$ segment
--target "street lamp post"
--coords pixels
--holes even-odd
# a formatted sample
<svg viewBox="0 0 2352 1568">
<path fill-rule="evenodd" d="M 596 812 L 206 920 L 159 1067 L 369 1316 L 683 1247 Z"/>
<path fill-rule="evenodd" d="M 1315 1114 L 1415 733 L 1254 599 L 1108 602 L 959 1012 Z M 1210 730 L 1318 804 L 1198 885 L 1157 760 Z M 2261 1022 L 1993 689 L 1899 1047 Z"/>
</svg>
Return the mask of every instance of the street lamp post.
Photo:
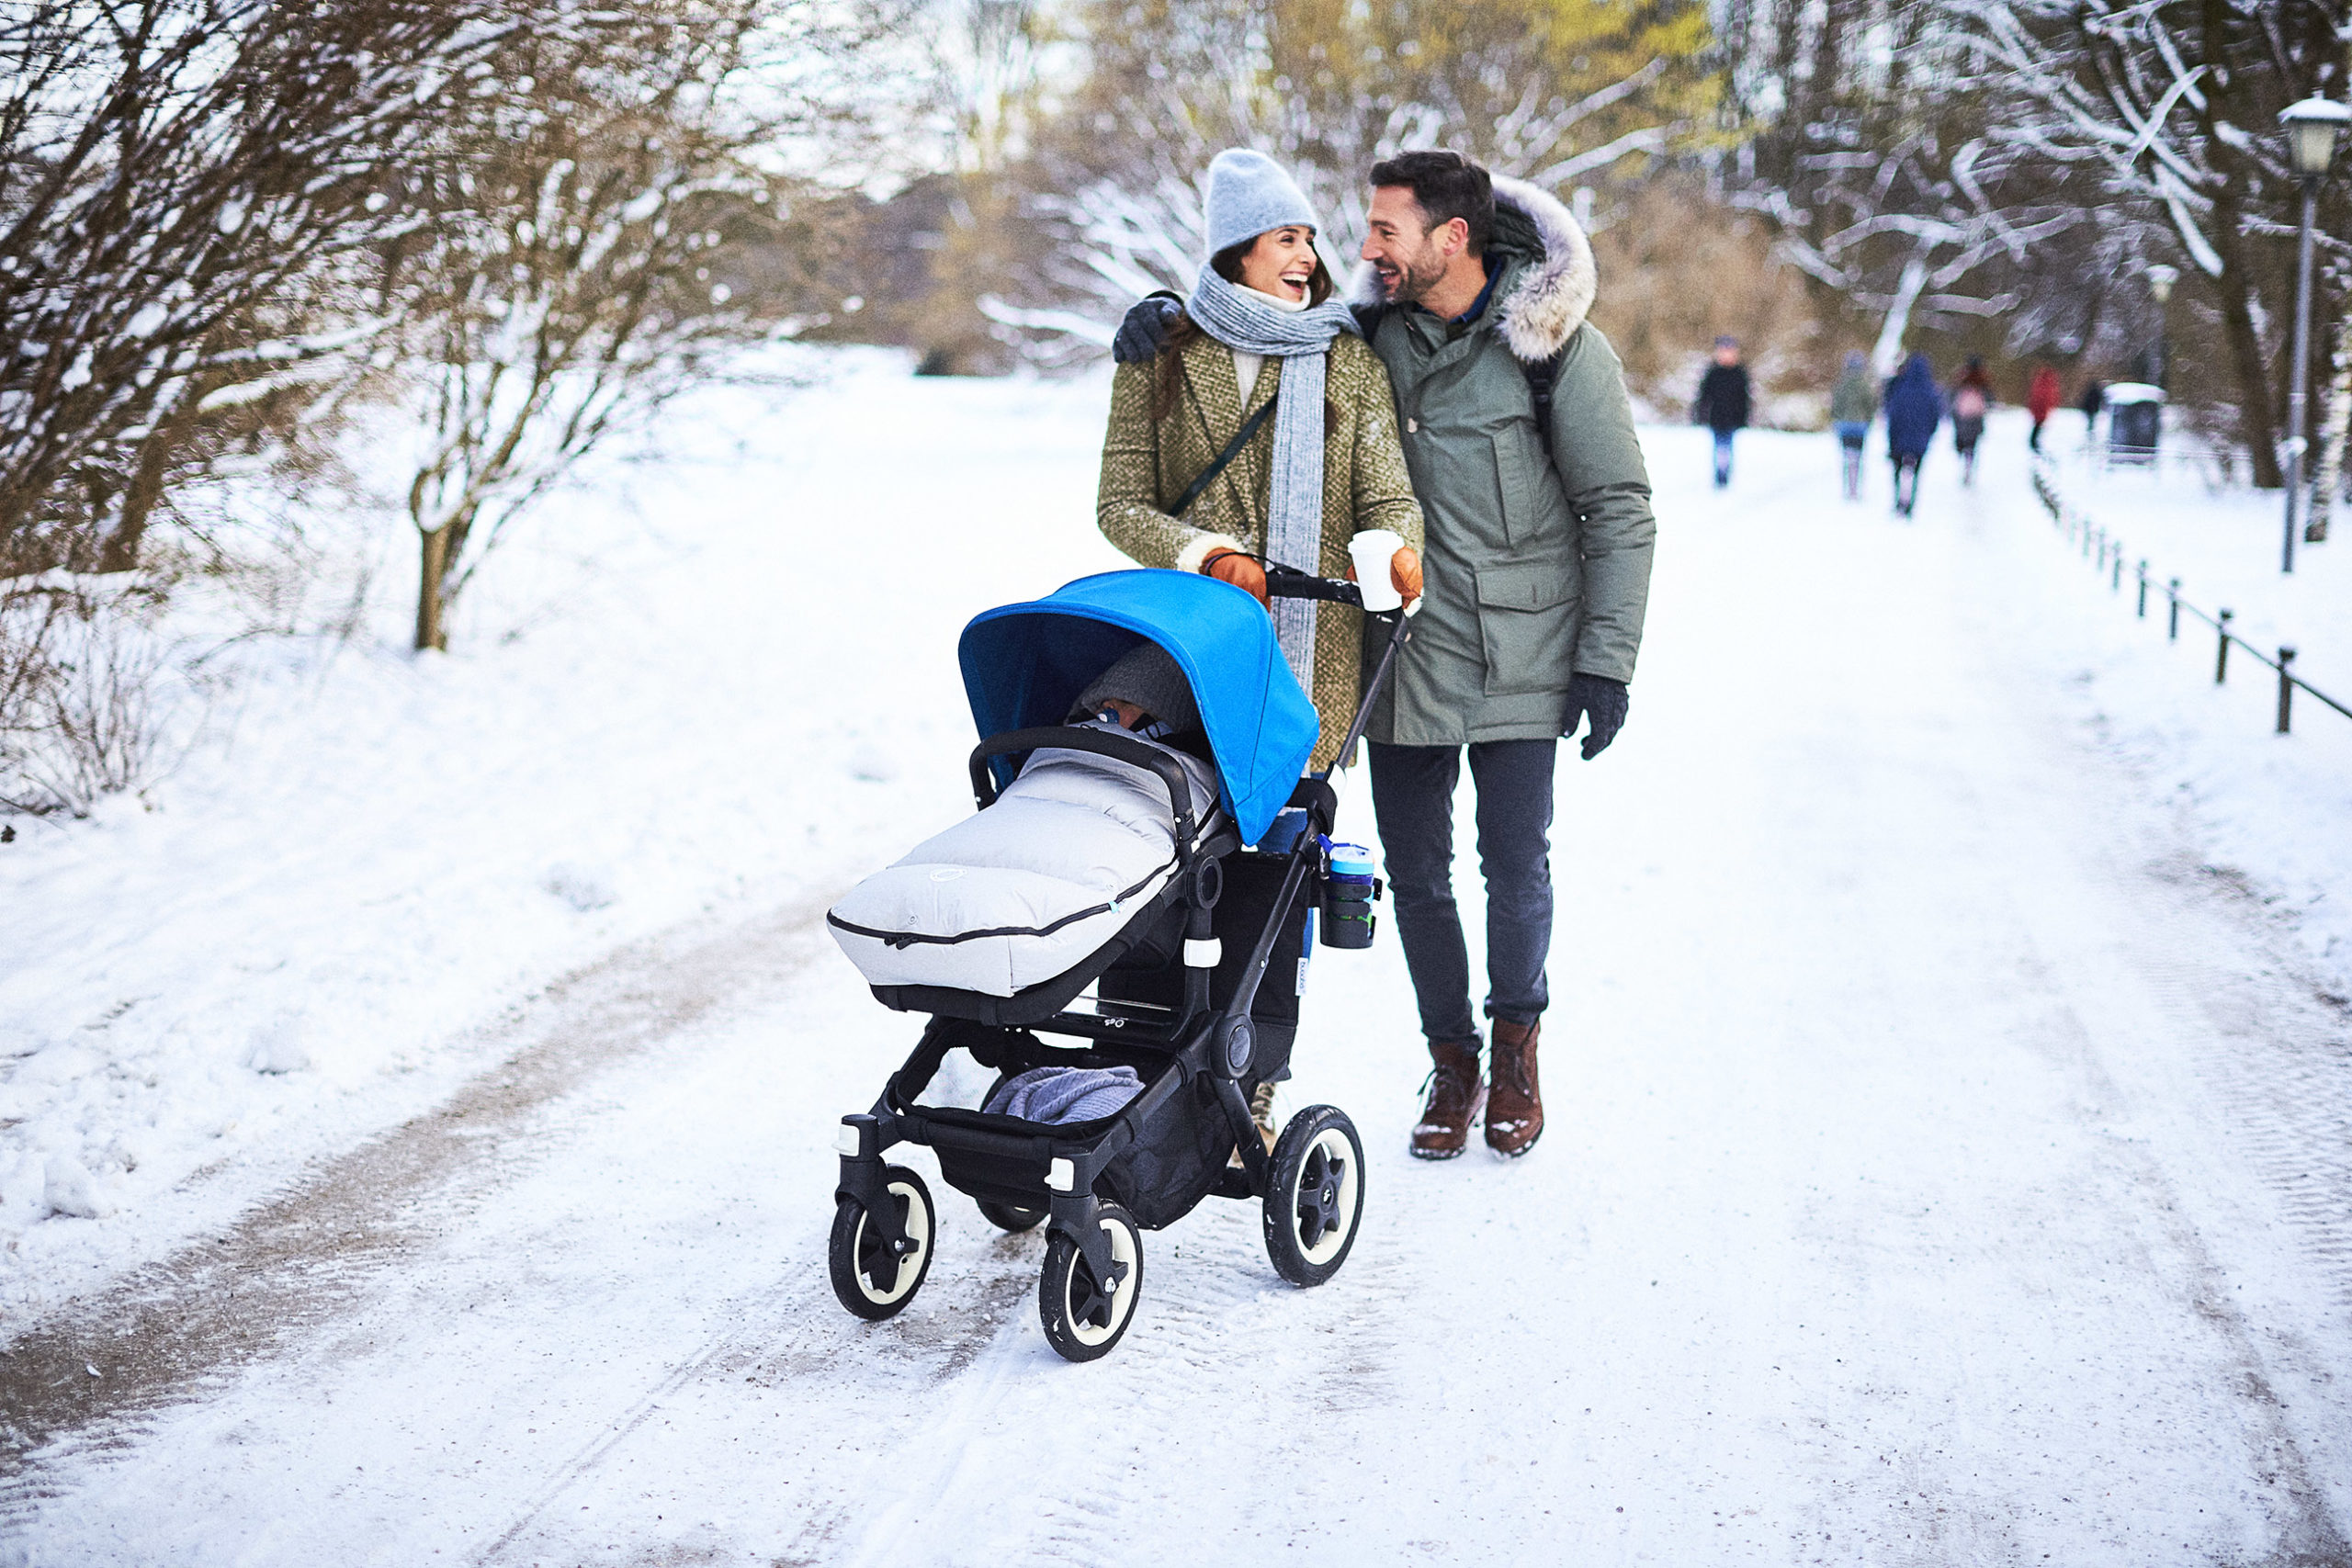
<svg viewBox="0 0 2352 1568">
<path fill-rule="evenodd" d="M 2146 267 L 2145 272 L 2151 296 L 2158 310 L 2159 319 L 2153 375 L 2150 378 L 2159 389 L 2169 392 L 2168 299 L 2180 275 L 2177 267 L 2163 263 L 2153 263 Z"/>
<path fill-rule="evenodd" d="M 2329 170 L 2340 130 L 2352 116 L 2352 108 L 2315 96 L 2290 105 L 2279 117 L 2287 131 L 2291 164 L 2301 187 L 2297 294 L 2288 423 L 2289 426 L 2282 571 L 2291 574 L 2308 439 L 2307 411 L 2312 233 L 2318 184 Z"/>
</svg>

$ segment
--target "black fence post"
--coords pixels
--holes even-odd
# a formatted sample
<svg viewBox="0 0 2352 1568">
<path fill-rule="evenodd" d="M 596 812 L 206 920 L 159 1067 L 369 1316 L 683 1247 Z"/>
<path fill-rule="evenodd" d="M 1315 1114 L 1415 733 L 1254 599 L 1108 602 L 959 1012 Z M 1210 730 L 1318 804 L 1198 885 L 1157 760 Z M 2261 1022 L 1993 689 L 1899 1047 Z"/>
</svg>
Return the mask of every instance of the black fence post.
<svg viewBox="0 0 2352 1568">
<path fill-rule="evenodd" d="M 2148 586 L 2148 562 L 2143 558 L 2138 563 L 2137 571 L 2138 591 L 2137 595 L 2137 618 L 2146 618 Z"/>
<path fill-rule="evenodd" d="M 2297 651 L 2290 646 L 2281 646 L 2278 651 L 2278 685 L 2276 732 L 2282 735 L 2290 733 L 2291 702 L 2293 684 L 2290 669 Z"/>
<path fill-rule="evenodd" d="M 2169 606 L 2168 627 L 2168 640 L 2177 641 L 2179 623 L 2179 590 L 2181 580 L 2176 576 L 2170 580 L 2168 588 Z"/>
<path fill-rule="evenodd" d="M 2218 612 L 2217 628 L 2218 637 L 2215 684 L 2225 683 L 2228 655 L 2231 638 L 2229 626 L 2233 615 L 2233 611 L 2224 608 Z"/>
<path fill-rule="evenodd" d="M 2120 581 L 2123 563 L 2123 551 L 2121 542 L 2118 540 L 2112 552 L 2110 592 L 2120 592 Z"/>
</svg>

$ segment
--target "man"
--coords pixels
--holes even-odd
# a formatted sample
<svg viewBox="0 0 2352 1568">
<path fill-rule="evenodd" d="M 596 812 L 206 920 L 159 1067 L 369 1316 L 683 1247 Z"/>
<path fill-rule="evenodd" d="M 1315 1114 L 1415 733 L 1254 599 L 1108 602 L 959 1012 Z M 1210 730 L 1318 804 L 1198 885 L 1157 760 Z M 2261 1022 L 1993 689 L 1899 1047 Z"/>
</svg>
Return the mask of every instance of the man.
<svg viewBox="0 0 2352 1568">
<path fill-rule="evenodd" d="M 1713 434 L 1714 485 L 1719 489 L 1727 487 L 1731 473 L 1734 436 L 1750 422 L 1750 385 L 1748 372 L 1742 363 L 1737 339 L 1720 335 L 1713 344 L 1713 361 L 1702 378 L 1694 405 L 1693 423 L 1707 424 Z"/>
<path fill-rule="evenodd" d="M 1426 519 L 1424 609 L 1368 730 L 1374 800 L 1406 955 L 1434 1066 L 1411 1152 L 1430 1160 L 1460 1156 L 1483 1110 L 1488 1147 L 1511 1157 L 1532 1148 L 1544 1126 L 1536 1062 L 1554 904 L 1548 853 L 1557 739 L 1590 720 L 1581 751 L 1589 761 L 1608 746 L 1623 723 L 1644 620 L 1654 532 L 1649 489 L 1618 360 L 1586 318 L 1597 280 L 1589 242 L 1565 207 L 1532 186 L 1491 176 L 1458 152 L 1410 152 L 1374 166 L 1361 321 L 1394 382 L 1407 461 Z M 1470 1004 L 1466 948 L 1453 892 L 1453 800 L 1465 748 L 1476 795 L 1478 848 L 1487 887 L 1491 1089 Z M 1118 353 L 1148 357 L 1163 306 L 1147 299 L 1128 314 Z"/>
</svg>

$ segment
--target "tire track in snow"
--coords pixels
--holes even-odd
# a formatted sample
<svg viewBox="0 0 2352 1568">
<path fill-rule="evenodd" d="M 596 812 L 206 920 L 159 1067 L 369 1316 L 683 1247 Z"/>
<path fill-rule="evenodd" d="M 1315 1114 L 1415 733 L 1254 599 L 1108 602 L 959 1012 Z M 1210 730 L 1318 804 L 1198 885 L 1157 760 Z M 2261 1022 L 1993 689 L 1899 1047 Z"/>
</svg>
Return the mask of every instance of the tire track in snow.
<svg viewBox="0 0 2352 1568">
<path fill-rule="evenodd" d="M 2294 974 L 2291 957 L 2278 962 L 2284 976 L 2235 971 L 2191 977 L 2176 973 L 2150 975 L 2144 982 L 2172 1012 L 2203 1019 L 2229 1050 L 2200 1058 L 2199 1075 L 2234 1122 L 2234 1147 L 2278 1196 L 2279 1210 L 2330 1292 L 2335 1311 L 2352 1317 L 2352 1017 L 2318 985 Z M 2183 859 L 2151 865 L 2148 874 L 2180 899 L 2219 894 L 2231 911 L 2258 927 L 2273 954 L 2292 952 L 2272 912 L 2233 874 Z"/>
<path fill-rule="evenodd" d="M 2312 987 L 2282 983 L 2279 933 L 2247 899 L 2215 902 L 2211 875 L 2183 876 L 2168 862 L 2104 878 L 2087 874 L 2077 886 L 2100 902 L 2114 898 L 2139 917 L 2128 929 L 2093 904 L 2054 912 L 2044 897 L 2018 902 L 2044 958 L 2033 985 L 2058 1005 L 2044 1048 L 2082 1084 L 2086 1107 L 2120 1107 L 2146 1096 L 2118 1078 L 2143 1052 L 2187 1059 L 2190 1078 L 2207 1089 L 2226 1130 L 2226 1142 L 2298 1231 L 2299 1248 L 2340 1300 L 2348 1291 L 2345 1262 L 2330 1255 L 2345 1246 L 2345 1203 L 2321 1196 L 2324 1183 L 2352 1178 L 2346 1154 L 2344 1097 L 2352 1088 L 2340 1021 L 2321 1019 Z M 2276 1385 L 2292 1368 L 2276 1363 L 2279 1352 L 2305 1360 L 2293 1335 L 2250 1320 L 2179 1179 L 2147 1137 L 2115 1132 L 2112 1161 L 2151 1201 L 2132 1205 L 2159 1226 L 2179 1299 L 2216 1337 L 2237 1397 L 2230 1403 L 2245 1448 L 2245 1483 L 2274 1531 L 2270 1562 L 2301 1564 L 2352 1564 L 2352 1545 Z M 2132 931 L 2129 941 L 2111 941 L 2108 932 Z"/>
<path fill-rule="evenodd" d="M 967 1249 L 943 1236 L 943 1252 L 977 1251 L 978 1257 L 935 1257 L 933 1273 L 907 1314 L 880 1325 L 858 1325 L 842 1311 L 831 1292 L 820 1230 L 815 1247 L 786 1280 L 741 1292 L 719 1311 L 728 1326 L 648 1385 L 644 1393 L 549 1473 L 503 1530 L 471 1559 L 476 1564 L 566 1559 L 588 1549 L 564 1529 L 570 1512 L 557 1504 L 614 1489 L 635 1458 L 630 1442 L 666 1412 L 685 1405 L 699 1394 L 741 1381 L 773 1389 L 832 1388 L 840 1383 L 844 1353 L 886 1359 L 874 1374 L 892 1388 L 865 1388 L 875 1412 L 926 1410 L 936 1403 L 941 1386 L 964 1386 L 976 1366 L 984 1377 L 993 1349 L 1022 1326 L 1043 1252 L 1034 1236 L 998 1236 Z M 847 1518 L 839 1514 L 824 1521 L 799 1550 L 829 1558 Z M 962 1202 L 931 1168 L 922 1172 L 943 1204 Z M 920 1429 L 936 1442 L 941 1425 L 923 1416 Z M 871 1499 L 861 1499 L 860 1515 L 871 1514 Z M 985 1222 L 969 1213 L 967 1224 L 985 1229 Z"/>
<path fill-rule="evenodd" d="M 124 1448 L 138 1437 L 141 1415 L 222 1382 L 243 1366 L 292 1348 L 352 1307 L 435 1235 L 423 1204 L 480 1196 L 560 1135 L 560 1129 L 533 1124 L 542 1109 L 613 1067 L 728 1010 L 749 1006 L 786 987 L 813 956 L 821 901 L 798 901 L 712 936 L 689 928 L 635 942 L 554 983 L 492 1033 L 514 1042 L 510 1052 L 434 1110 L 322 1164 L 308 1180 L 254 1208 L 219 1236 L 195 1243 L 24 1331 L 0 1350 L 0 1522 L 17 1518 L 51 1494 L 40 1481 L 44 1449 L 61 1459 Z"/>
<path fill-rule="evenodd" d="M 1106 1359 L 1080 1366 L 1065 1365 L 1046 1345 L 1035 1314 L 1035 1248 L 1018 1301 L 934 1419 L 917 1424 L 872 1463 L 864 1481 L 843 1486 L 866 1526 L 838 1559 L 856 1568 L 906 1562 L 987 1562 L 1000 1546 L 1025 1562 L 1091 1568 L 1132 1555 L 1136 1521 L 1183 1513 L 1186 1487 L 1212 1471 L 1227 1484 L 1283 1473 L 1284 1453 L 1325 1440 L 1330 1412 L 1383 1406 L 1405 1333 L 1412 1271 L 1386 1245 L 1372 1211 L 1347 1267 L 1324 1286 L 1306 1292 L 1278 1280 L 1263 1253 L 1258 1203 L 1211 1199 L 1169 1231 L 1146 1233 L 1145 1291 L 1134 1326 Z M 1029 1486 L 1043 1473 L 1058 1479 L 1035 1494 L 1018 1541 L 976 1540 L 967 1530 L 1012 1488 Z M 1201 1421 L 1197 1404 L 1170 1391 L 1205 1386 L 1229 1391 L 1231 1424 Z M 1301 1370 L 1301 1343 L 1333 1352 Z"/>
</svg>

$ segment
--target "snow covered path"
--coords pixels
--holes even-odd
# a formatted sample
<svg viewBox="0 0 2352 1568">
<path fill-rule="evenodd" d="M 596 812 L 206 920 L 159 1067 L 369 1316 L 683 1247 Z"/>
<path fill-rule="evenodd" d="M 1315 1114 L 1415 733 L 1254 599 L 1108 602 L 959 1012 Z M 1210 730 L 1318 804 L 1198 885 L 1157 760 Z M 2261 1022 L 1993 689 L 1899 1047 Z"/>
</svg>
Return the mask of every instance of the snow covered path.
<svg viewBox="0 0 2352 1568">
<path fill-rule="evenodd" d="M 1284 1287 L 1265 1263 L 1254 1210 L 1216 1201 L 1147 1243 L 1139 1321 L 1107 1361 L 1069 1368 L 1046 1348 L 1034 1308 L 1040 1237 L 999 1237 L 954 1193 L 925 1292 L 899 1320 L 869 1327 L 841 1312 L 823 1277 L 834 1115 L 866 1104 L 914 1032 L 869 998 L 799 906 L 641 944 L 549 996 L 517 1023 L 513 1061 L 223 1233 L 20 1338 L 0 1380 L 36 1450 L 0 1482 L 0 1563 L 890 1563 L 1325 1562 L 2352 1564 L 2352 1026 L 2300 971 L 2288 933 L 2148 807 L 2019 617 L 2051 544 L 2012 468 L 1963 495 L 1934 467 L 1916 525 L 1832 502 L 1826 440 L 1750 438 L 1728 498 L 1695 488 L 1701 447 L 1679 430 L 1652 438 L 1667 538 L 1631 726 L 1600 762 L 1563 761 L 1555 866 L 1563 895 L 1544 1062 L 1550 1128 L 1528 1160 L 1419 1166 L 1403 1154 L 1424 1064 L 1396 944 L 1318 959 L 1291 1101 L 1346 1107 L 1370 1145 L 1366 1226 L 1347 1269 L 1319 1292 Z M 891 477 L 991 440 L 963 389 L 828 459 Z M 959 521 L 875 495 L 867 543 L 916 549 Z M 1055 524 L 1038 587 L 1102 564 L 1081 531 Z M 1074 431 L 1092 416 L 1083 387 L 1056 393 Z"/>
</svg>

